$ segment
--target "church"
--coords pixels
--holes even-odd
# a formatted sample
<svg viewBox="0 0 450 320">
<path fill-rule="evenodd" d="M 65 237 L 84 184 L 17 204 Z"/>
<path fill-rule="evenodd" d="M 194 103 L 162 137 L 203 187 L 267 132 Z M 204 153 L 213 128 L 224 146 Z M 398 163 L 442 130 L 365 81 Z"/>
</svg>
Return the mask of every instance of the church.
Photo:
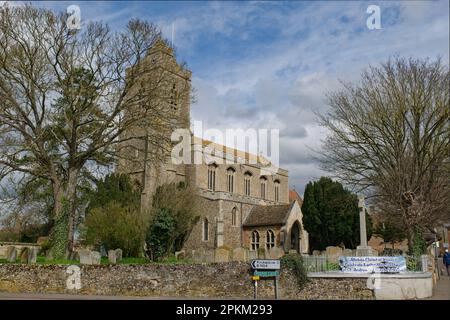
<svg viewBox="0 0 450 320">
<path fill-rule="evenodd" d="M 132 154 L 133 160 L 123 156 L 118 162 L 118 171 L 130 175 L 132 179 L 139 181 L 142 187 L 141 204 L 144 209 L 151 206 L 152 196 L 158 186 L 167 183 L 178 183 L 183 182 L 193 187 L 199 202 L 198 222 L 194 227 L 184 245 L 186 250 L 198 249 L 211 250 L 222 247 L 235 248 L 246 248 L 251 251 L 269 251 L 276 246 L 286 252 L 308 253 L 308 232 L 303 228 L 300 196 L 288 187 L 288 171 L 281 168 L 267 175 L 267 160 L 260 156 L 221 145 L 195 136 L 191 132 L 190 147 L 191 157 L 203 159 L 207 147 L 209 156 L 212 149 L 213 158 L 199 163 L 175 164 L 168 157 L 166 161 L 149 161 L 144 152 L 132 152 L 128 150 L 126 154 Z M 190 129 L 190 102 L 191 72 L 177 62 L 172 48 L 162 40 L 158 40 L 140 63 L 142 68 L 152 64 L 155 76 L 151 75 L 143 81 L 144 91 L 146 84 L 151 84 L 158 74 L 164 73 L 169 75 L 170 80 L 165 86 L 171 98 L 164 101 L 167 114 L 173 113 L 178 119 L 177 124 L 179 128 Z M 121 146 L 121 151 L 143 142 L 135 138 L 143 136 L 148 129 L 145 124 L 140 124 L 126 132 L 124 141 Z"/>
</svg>

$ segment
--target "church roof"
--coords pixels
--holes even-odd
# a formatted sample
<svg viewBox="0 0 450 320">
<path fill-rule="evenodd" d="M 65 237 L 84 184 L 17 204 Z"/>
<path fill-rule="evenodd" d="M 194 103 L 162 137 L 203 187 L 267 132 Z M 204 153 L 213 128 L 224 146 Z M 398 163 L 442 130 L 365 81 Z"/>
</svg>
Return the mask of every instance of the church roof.
<svg viewBox="0 0 450 320">
<path fill-rule="evenodd" d="M 203 145 L 201 147 L 209 147 L 212 149 L 218 150 L 224 153 L 232 155 L 248 161 L 253 161 L 259 164 L 266 165 L 270 163 L 270 161 L 261 155 L 257 155 L 237 149 L 233 148 L 204 139 L 201 138 L 194 135 L 193 139 L 195 144 Z"/>
<path fill-rule="evenodd" d="M 289 200 L 290 202 L 295 200 L 299 203 L 300 207 L 301 207 L 303 203 L 303 199 L 301 197 L 297 192 L 295 189 L 290 189 L 289 192 Z"/>
<path fill-rule="evenodd" d="M 294 202 L 289 203 L 291 204 L 281 205 L 274 205 L 264 206 L 262 205 L 253 207 L 243 225 L 245 227 L 267 226 L 284 225 L 286 222 Z"/>
</svg>

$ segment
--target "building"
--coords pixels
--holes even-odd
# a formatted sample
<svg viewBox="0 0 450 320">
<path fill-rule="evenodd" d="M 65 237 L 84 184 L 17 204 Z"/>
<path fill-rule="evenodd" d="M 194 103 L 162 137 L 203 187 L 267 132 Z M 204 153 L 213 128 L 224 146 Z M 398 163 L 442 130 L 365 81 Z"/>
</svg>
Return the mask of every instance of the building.
<svg viewBox="0 0 450 320">
<path fill-rule="evenodd" d="M 185 244 L 185 249 L 213 249 L 221 247 L 239 248 L 244 247 L 254 251 L 276 247 L 283 248 L 285 252 L 292 250 L 304 253 L 308 252 L 308 234 L 303 228 L 300 198 L 290 200 L 288 184 L 288 172 L 282 168 L 268 169 L 267 160 L 261 157 L 196 137 L 189 133 L 190 159 L 201 159 L 187 163 L 176 164 L 166 155 L 167 160 L 163 162 L 151 160 L 157 157 L 148 157 L 147 146 L 143 145 L 145 140 L 137 138 L 145 136 L 149 127 L 143 122 L 126 132 L 123 136 L 129 138 L 121 146 L 121 150 L 131 157 L 121 157 L 118 167 L 119 172 L 125 172 L 142 186 L 142 206 L 147 209 L 151 204 L 152 195 L 157 187 L 165 183 L 184 182 L 194 187 L 201 209 L 199 222 L 195 225 Z M 146 69 L 149 64 L 159 78 L 165 72 L 169 80 L 162 92 L 172 93 L 167 100 L 165 106 L 178 122 L 177 128 L 189 128 L 190 108 L 189 94 L 173 94 L 190 88 L 191 72 L 178 65 L 171 48 L 162 41 L 158 41 L 140 63 L 139 68 Z M 152 70 L 143 82 L 151 87 Z M 209 157 L 208 162 L 204 161 L 206 153 Z"/>
</svg>

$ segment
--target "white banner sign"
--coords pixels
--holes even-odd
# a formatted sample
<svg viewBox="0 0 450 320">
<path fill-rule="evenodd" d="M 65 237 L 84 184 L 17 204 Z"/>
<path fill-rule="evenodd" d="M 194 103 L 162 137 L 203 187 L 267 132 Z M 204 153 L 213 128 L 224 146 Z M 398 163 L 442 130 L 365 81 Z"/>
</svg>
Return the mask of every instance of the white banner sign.
<svg viewBox="0 0 450 320">
<path fill-rule="evenodd" d="M 402 256 L 378 256 L 356 257 L 348 256 L 346 257 L 340 257 L 339 262 L 342 272 L 353 273 L 397 273 L 406 271 L 406 259 Z"/>
</svg>

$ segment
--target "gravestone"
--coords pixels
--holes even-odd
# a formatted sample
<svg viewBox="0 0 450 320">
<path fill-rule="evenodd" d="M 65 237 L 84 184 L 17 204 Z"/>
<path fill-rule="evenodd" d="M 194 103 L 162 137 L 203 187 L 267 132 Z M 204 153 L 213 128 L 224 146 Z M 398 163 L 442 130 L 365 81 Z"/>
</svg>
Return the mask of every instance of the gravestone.
<svg viewBox="0 0 450 320">
<path fill-rule="evenodd" d="M 214 261 L 217 262 L 229 262 L 231 257 L 230 250 L 222 247 L 223 248 L 216 248 L 214 254 Z"/>
<path fill-rule="evenodd" d="M 28 263 L 35 264 L 37 262 L 37 258 L 38 248 L 34 247 L 33 247 L 29 249 L 28 262 Z"/>
<path fill-rule="evenodd" d="M 84 264 L 89 265 L 93 264 L 92 259 L 91 251 L 87 249 L 81 249 L 78 251 L 80 260 L 80 264 Z"/>
<path fill-rule="evenodd" d="M 79 258 L 79 254 L 78 251 L 73 251 L 71 252 L 70 252 L 69 256 L 69 260 L 77 261 L 81 258 Z"/>
<path fill-rule="evenodd" d="M 108 253 L 103 245 L 100 247 L 100 253 L 101 257 L 107 257 L 108 255 Z"/>
<path fill-rule="evenodd" d="M 7 249 L 6 254 L 8 263 L 9 262 L 16 262 L 17 256 L 17 251 L 15 247 L 13 246 L 9 246 Z"/>
<path fill-rule="evenodd" d="M 30 249 L 27 247 L 23 247 L 20 253 L 20 259 L 21 263 L 26 264 L 28 264 L 29 258 L 29 253 Z"/>
<path fill-rule="evenodd" d="M 353 251 L 350 249 L 344 249 L 342 255 L 345 256 L 353 256 Z"/>
<path fill-rule="evenodd" d="M 176 260 L 181 260 L 185 259 L 186 255 L 185 251 L 183 250 L 179 251 L 177 251 L 175 252 L 175 256 Z"/>
<path fill-rule="evenodd" d="M 243 261 L 245 262 L 249 260 L 249 256 L 248 249 L 240 247 L 233 249 L 232 260 L 235 261 Z"/>
<path fill-rule="evenodd" d="M 203 252 L 199 250 L 192 250 L 192 259 L 194 262 L 195 263 L 201 263 L 203 262 L 204 254 L 204 250 Z"/>
<path fill-rule="evenodd" d="M 117 261 L 116 252 L 115 250 L 109 250 L 108 253 L 108 260 L 110 264 L 116 264 Z"/>
<path fill-rule="evenodd" d="M 49 239 L 49 237 L 38 237 L 37 242 L 36 240 L 37 245 L 42 246 L 47 243 L 48 243 Z"/>
<path fill-rule="evenodd" d="M 120 249 L 116 249 L 115 252 L 116 256 L 116 260 L 117 262 L 121 261 L 123 257 L 123 253 L 122 249 L 118 248 Z"/>
<path fill-rule="evenodd" d="M 258 255 L 257 251 L 255 251 L 251 250 L 250 252 L 249 250 L 249 259 L 252 260 L 258 259 Z"/>
<path fill-rule="evenodd" d="M 92 251 L 91 254 L 92 264 L 95 265 L 100 265 L 101 263 L 101 256 L 100 252 L 94 251 Z"/>
<path fill-rule="evenodd" d="M 215 254 L 214 250 L 205 250 L 203 254 L 202 261 L 204 263 L 214 263 L 215 261 Z"/>
<path fill-rule="evenodd" d="M 332 263 L 338 263 L 339 261 L 339 257 L 342 256 L 343 251 L 341 247 L 328 246 L 326 249 L 326 253 L 328 261 Z"/>
<path fill-rule="evenodd" d="M 278 247 L 272 247 L 268 252 L 268 259 L 280 259 L 284 254 L 284 250 Z"/>
<path fill-rule="evenodd" d="M 186 258 L 192 260 L 194 260 L 195 250 L 189 250 L 191 251 L 187 251 L 186 254 Z"/>
<path fill-rule="evenodd" d="M 320 256 L 322 254 L 320 250 L 313 250 L 312 255 L 315 256 Z"/>
</svg>

